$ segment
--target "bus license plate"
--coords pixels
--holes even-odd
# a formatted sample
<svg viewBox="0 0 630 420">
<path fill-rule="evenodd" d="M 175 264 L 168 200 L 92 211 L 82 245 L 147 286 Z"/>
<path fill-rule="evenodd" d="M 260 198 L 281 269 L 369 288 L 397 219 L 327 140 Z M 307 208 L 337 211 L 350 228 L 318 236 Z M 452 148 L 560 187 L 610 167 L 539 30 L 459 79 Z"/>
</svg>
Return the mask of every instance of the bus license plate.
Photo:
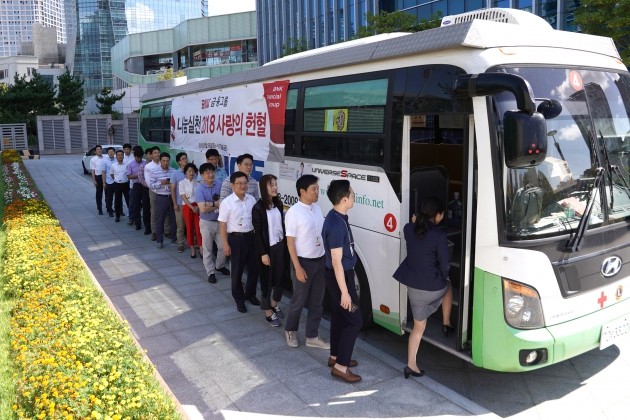
<svg viewBox="0 0 630 420">
<path fill-rule="evenodd" d="M 619 338 L 626 335 L 630 334 L 630 315 L 625 316 L 617 319 L 603 325 L 601 333 L 599 350 L 603 349 L 613 344 Z"/>
</svg>

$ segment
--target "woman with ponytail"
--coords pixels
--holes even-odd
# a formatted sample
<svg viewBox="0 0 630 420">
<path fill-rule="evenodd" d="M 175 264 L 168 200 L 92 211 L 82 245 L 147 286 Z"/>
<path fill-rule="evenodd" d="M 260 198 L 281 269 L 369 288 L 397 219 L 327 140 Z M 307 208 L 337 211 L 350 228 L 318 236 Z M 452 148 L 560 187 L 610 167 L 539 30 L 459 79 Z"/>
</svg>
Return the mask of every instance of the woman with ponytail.
<svg viewBox="0 0 630 420">
<path fill-rule="evenodd" d="M 408 344 L 408 363 L 404 370 L 405 379 L 411 376 L 423 376 L 426 372 L 418 368 L 416 359 L 421 340 L 426 326 L 427 318 L 437 310 L 443 302 L 443 330 L 445 335 L 454 328 L 450 326 L 450 312 L 452 301 L 452 294 L 449 277 L 449 254 L 446 233 L 437 227 L 444 217 L 444 203 L 436 197 L 432 197 L 423 202 L 420 213 L 413 216 L 412 221 L 404 227 L 404 235 L 406 243 L 407 255 L 392 277 L 407 286 L 407 291 L 414 320 L 413 328 L 410 334 Z"/>
</svg>

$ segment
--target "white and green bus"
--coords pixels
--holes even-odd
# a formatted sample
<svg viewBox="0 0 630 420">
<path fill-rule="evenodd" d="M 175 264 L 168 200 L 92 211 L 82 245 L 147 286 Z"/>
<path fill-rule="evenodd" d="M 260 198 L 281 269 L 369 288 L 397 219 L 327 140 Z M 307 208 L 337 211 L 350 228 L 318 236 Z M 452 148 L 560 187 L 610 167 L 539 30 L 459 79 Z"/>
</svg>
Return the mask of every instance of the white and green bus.
<svg viewBox="0 0 630 420">
<path fill-rule="evenodd" d="M 406 253 L 401 229 L 425 197 L 437 195 L 449 203 L 449 220 L 444 224 L 452 249 L 450 278 L 454 289 L 453 323 L 457 333 L 443 337 L 440 316 L 429 321 L 424 339 L 480 367 L 500 371 L 526 371 L 556 363 L 598 347 L 605 348 L 630 331 L 630 75 L 609 38 L 553 30 L 545 21 L 529 13 L 511 9 L 490 9 L 444 18 L 442 27 L 413 34 L 382 35 L 284 57 L 259 68 L 161 90 L 144 96 L 141 112 L 141 146 L 160 145 L 174 153 L 184 149 L 199 163 L 207 147 L 219 148 L 230 171 L 238 154 L 262 146 L 268 155 L 255 155 L 255 177 L 265 172 L 278 175 L 283 202 L 288 206 L 296 202 L 295 179 L 307 172 L 319 176 L 320 205 L 325 212 L 331 207 L 324 193 L 331 179 L 349 178 L 357 196 L 350 215 L 358 258 L 356 281 L 363 318 L 402 335 L 411 321 L 406 289 L 391 277 Z M 250 102 L 266 96 L 269 115 Z M 182 141 L 190 133 L 198 136 L 191 142 Z M 262 142 L 253 142 L 257 129 Z"/>
</svg>

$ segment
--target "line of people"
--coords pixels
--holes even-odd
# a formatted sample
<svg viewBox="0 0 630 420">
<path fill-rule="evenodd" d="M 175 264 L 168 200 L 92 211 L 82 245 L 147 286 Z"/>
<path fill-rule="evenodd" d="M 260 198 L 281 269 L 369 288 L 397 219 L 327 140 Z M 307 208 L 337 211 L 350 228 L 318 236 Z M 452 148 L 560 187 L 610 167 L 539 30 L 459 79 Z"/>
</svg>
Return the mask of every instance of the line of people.
<svg viewBox="0 0 630 420">
<path fill-rule="evenodd" d="M 359 363 L 351 358 L 355 341 L 362 324 L 354 282 L 354 267 L 357 258 L 347 213 L 354 203 L 354 194 L 347 180 L 333 181 L 327 189 L 333 208 L 325 219 L 317 203 L 320 190 L 317 176 L 302 175 L 295 184 L 300 201 L 286 212 L 279 195 L 277 178 L 270 174 L 263 175 L 258 182 L 252 177 L 253 157 L 247 153 L 237 158 L 237 170 L 227 177 L 217 150 L 209 149 L 206 153 L 206 161 L 198 168 L 189 162 L 185 153 L 176 154 L 178 169 L 170 168 L 170 155 L 154 147 L 144 151 L 137 146 L 133 150 L 133 160 L 128 159 L 132 146 L 124 145 L 123 150 L 108 149 L 105 158 L 99 145 L 90 164 L 96 195 L 97 211 L 102 214 L 102 197 L 104 188 L 107 213 L 118 221 L 123 217 L 122 200 L 126 199 L 129 215 L 128 223 L 140 231 L 144 222 L 145 232 L 162 248 L 166 236 L 183 252 L 185 239 L 193 258 L 197 257 L 196 245 L 201 252 L 209 283 L 216 283 L 216 271 L 231 276 L 231 292 L 239 312 L 247 312 L 246 302 L 260 307 L 268 324 L 273 327 L 281 326 L 281 319 L 285 319 L 285 339 L 289 347 L 298 347 L 298 325 L 303 308 L 308 307 L 305 337 L 305 346 L 330 350 L 328 362 L 332 375 L 348 382 L 357 382 L 362 378 L 349 370 Z M 332 305 L 331 335 L 329 344 L 318 335 L 326 287 L 337 305 Z M 289 265 L 290 260 L 295 268 L 292 297 L 286 315 L 279 306 L 284 290 L 291 279 Z M 261 300 L 255 296 L 259 279 L 261 292 Z M 246 268 L 247 276 L 244 288 L 242 278 Z M 230 257 L 231 271 L 225 264 Z"/>
</svg>

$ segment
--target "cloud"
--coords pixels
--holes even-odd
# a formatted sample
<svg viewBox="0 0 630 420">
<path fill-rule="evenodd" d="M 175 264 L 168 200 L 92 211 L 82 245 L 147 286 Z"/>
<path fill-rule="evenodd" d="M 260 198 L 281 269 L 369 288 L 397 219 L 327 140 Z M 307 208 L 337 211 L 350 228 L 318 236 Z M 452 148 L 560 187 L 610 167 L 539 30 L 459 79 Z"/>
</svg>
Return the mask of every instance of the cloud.
<svg viewBox="0 0 630 420">
<path fill-rule="evenodd" d="M 128 7 L 125 10 L 129 34 L 155 30 L 155 12 L 149 7 L 142 3 L 136 3 L 136 6 Z"/>
</svg>

